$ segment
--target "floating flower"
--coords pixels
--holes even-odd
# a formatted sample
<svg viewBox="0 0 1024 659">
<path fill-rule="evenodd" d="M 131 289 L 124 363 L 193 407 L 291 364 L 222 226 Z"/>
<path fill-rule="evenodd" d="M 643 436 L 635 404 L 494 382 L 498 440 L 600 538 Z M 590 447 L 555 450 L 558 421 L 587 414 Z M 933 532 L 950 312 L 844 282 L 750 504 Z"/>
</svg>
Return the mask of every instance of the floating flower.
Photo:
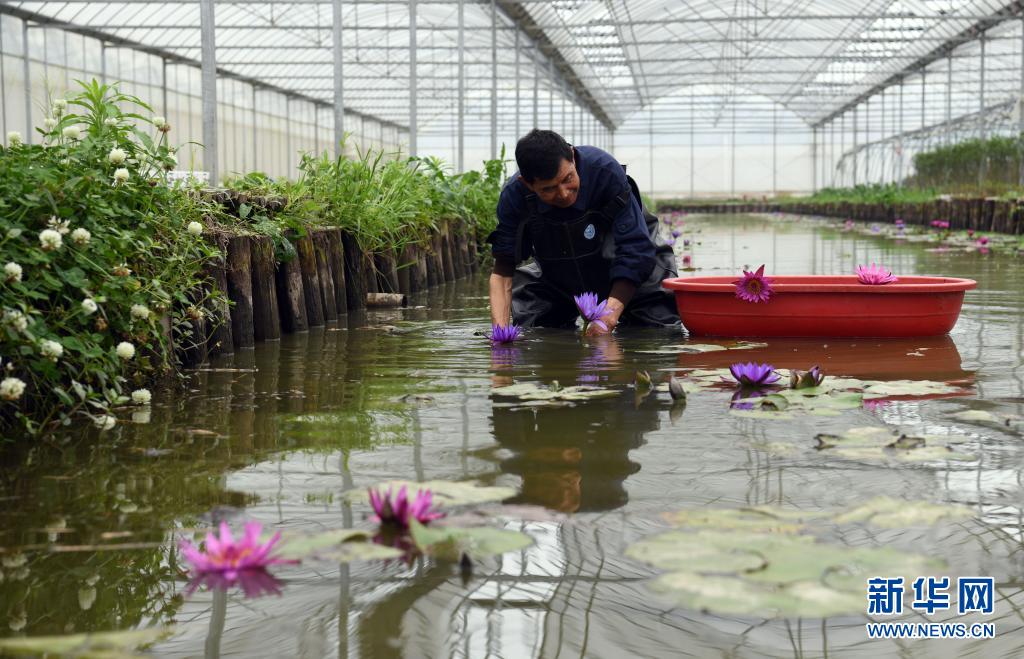
<svg viewBox="0 0 1024 659">
<path fill-rule="evenodd" d="M 905 226 L 905 221 L 901 218 L 896 218 L 895 220 L 895 224 L 897 227 L 901 227 Z"/>
<path fill-rule="evenodd" d="M 810 388 L 820 386 L 824 379 L 824 374 L 817 365 L 806 371 L 792 370 L 790 374 L 790 388 L 797 389 Z"/>
<path fill-rule="evenodd" d="M 7 262 L 4 267 L 4 271 L 7 282 L 17 282 L 22 280 L 23 270 L 19 264 L 15 262 Z"/>
<path fill-rule="evenodd" d="M 665 240 L 665 244 L 669 246 L 674 246 L 675 242 L 675 238 L 669 238 Z"/>
<path fill-rule="evenodd" d="M 150 318 L 151 312 L 147 306 L 140 304 L 132 304 L 130 310 L 130 314 L 133 319 L 140 320 L 147 320 Z"/>
<path fill-rule="evenodd" d="M 854 228 L 855 224 L 853 220 L 849 219 L 847 219 L 844 223 L 844 229 L 847 230 L 851 230 Z"/>
<path fill-rule="evenodd" d="M 673 229 L 675 230 L 672 230 L 671 234 L 673 238 L 677 238 L 681 235 L 681 231 L 677 229 Z"/>
<path fill-rule="evenodd" d="M 938 220 L 933 220 L 930 224 L 933 228 L 944 229 L 950 229 L 950 224 L 948 221 Z"/>
<path fill-rule="evenodd" d="M 737 363 L 730 366 L 730 372 L 739 384 L 746 386 L 755 386 L 773 384 L 779 380 L 779 375 L 774 372 L 774 367 L 768 363 L 760 364 L 752 362 L 746 363 Z"/>
<path fill-rule="evenodd" d="M 879 233 L 881 229 L 879 225 L 875 224 L 872 224 L 870 228 L 873 234 L 874 233 Z"/>
<path fill-rule="evenodd" d="M 492 326 L 491 334 L 487 334 L 487 338 L 494 344 L 504 344 L 511 343 L 521 337 L 521 328 L 517 325 L 513 324 L 508 326 L 502 326 L 496 324 Z"/>
<path fill-rule="evenodd" d="M 150 404 L 152 398 L 151 393 L 148 389 L 142 388 L 133 391 L 131 395 L 132 400 L 135 404 L 142 405 L 146 405 Z"/>
<path fill-rule="evenodd" d="M 58 231 L 51 229 L 45 229 L 40 232 L 38 237 L 43 251 L 53 251 L 59 249 L 62 245 L 62 236 Z"/>
<path fill-rule="evenodd" d="M 684 247 L 689 247 L 691 243 L 692 242 L 688 239 L 684 239 L 683 244 Z"/>
<path fill-rule="evenodd" d="M 7 134 L 7 139 L 9 147 L 15 147 L 19 146 L 23 144 L 23 139 L 22 134 L 18 131 L 9 131 Z"/>
<path fill-rule="evenodd" d="M 26 387 L 26 383 L 20 379 L 15 377 L 8 377 L 0 381 L 0 398 L 5 400 L 12 401 L 19 399 L 23 394 Z"/>
<path fill-rule="evenodd" d="M 17 331 L 22 332 L 26 330 L 28 326 L 28 318 L 24 313 L 19 310 L 6 310 L 3 315 L 3 321 L 7 324 L 11 325 Z"/>
<path fill-rule="evenodd" d="M 989 237 L 981 236 L 975 241 L 976 245 L 981 246 L 983 246 L 988 245 L 989 241 Z"/>
<path fill-rule="evenodd" d="M 593 322 L 603 329 L 607 330 L 607 326 L 602 319 L 607 310 L 607 300 L 599 302 L 597 294 L 592 292 L 587 292 L 574 297 L 575 303 L 581 315 L 587 323 Z"/>
<path fill-rule="evenodd" d="M 135 355 L 136 350 L 133 344 L 124 340 L 116 346 L 116 353 L 118 357 L 124 360 L 131 360 Z"/>
<path fill-rule="evenodd" d="M 187 226 L 187 232 L 191 235 L 197 237 L 202 235 L 203 229 L 203 225 L 196 221 L 191 221 Z"/>
<path fill-rule="evenodd" d="M 682 262 L 683 266 L 687 268 L 691 267 L 692 263 L 692 258 L 690 254 L 684 254 L 682 258 Z"/>
<path fill-rule="evenodd" d="M 736 297 L 744 301 L 754 303 L 767 302 L 773 292 L 771 285 L 771 279 L 764 277 L 764 267 L 763 263 L 756 272 L 751 272 L 743 269 L 743 278 L 732 282 L 736 287 Z"/>
<path fill-rule="evenodd" d="M 859 283 L 869 285 L 880 285 L 898 282 L 898 280 L 890 271 L 885 269 L 883 266 L 873 263 L 869 266 L 857 265 L 856 272 Z"/>
<path fill-rule="evenodd" d="M 76 125 L 70 125 L 72 126 L 67 126 L 62 130 L 62 134 L 64 138 L 74 141 L 81 139 L 81 129 Z"/>
<path fill-rule="evenodd" d="M 123 164 L 127 158 L 127 153 L 122 149 L 115 147 L 110 150 L 107 157 L 108 161 L 112 164 L 117 165 Z"/>
<path fill-rule="evenodd" d="M 227 523 L 221 521 L 219 538 L 212 533 L 208 533 L 203 551 L 183 538 L 179 546 L 182 553 L 191 564 L 194 572 L 198 574 L 215 573 L 223 575 L 227 579 L 236 579 L 241 572 L 248 570 L 262 570 L 272 565 L 296 563 L 298 561 L 279 558 L 270 555 L 273 549 L 280 539 L 280 532 L 276 532 L 266 543 L 259 542 L 263 526 L 258 522 L 249 522 L 245 524 L 243 537 L 236 542 Z"/>
<path fill-rule="evenodd" d="M 71 241 L 76 245 L 83 246 L 89 243 L 91 239 L 91 234 L 87 229 L 79 227 L 71 232 Z"/>
<path fill-rule="evenodd" d="M 55 362 L 63 355 L 63 347 L 59 342 L 51 340 L 42 340 L 40 343 L 40 351 L 43 356 L 48 359 Z"/>
<path fill-rule="evenodd" d="M 96 427 L 103 431 L 109 430 L 115 427 L 117 422 L 116 417 L 109 415 L 101 415 L 93 418 L 93 422 Z"/>
<path fill-rule="evenodd" d="M 975 231 L 974 229 L 967 229 L 967 234 L 968 238 L 973 238 Z"/>
<path fill-rule="evenodd" d="M 80 307 L 81 306 L 82 311 L 87 315 L 90 315 L 98 310 L 98 306 L 96 302 L 91 298 L 86 298 L 82 300 Z"/>
<path fill-rule="evenodd" d="M 418 490 L 415 499 L 410 502 L 407 496 L 407 487 L 402 485 L 397 494 L 393 496 L 391 487 L 385 492 L 372 489 L 368 490 L 371 505 L 375 514 L 375 520 L 383 525 L 389 525 L 405 530 L 409 528 L 410 522 L 414 519 L 421 524 L 425 525 L 444 516 L 441 512 L 432 509 L 432 494 L 430 490 Z"/>
<path fill-rule="evenodd" d="M 128 168 L 119 168 L 115 170 L 113 177 L 115 185 L 126 182 L 129 178 L 130 174 Z"/>
</svg>

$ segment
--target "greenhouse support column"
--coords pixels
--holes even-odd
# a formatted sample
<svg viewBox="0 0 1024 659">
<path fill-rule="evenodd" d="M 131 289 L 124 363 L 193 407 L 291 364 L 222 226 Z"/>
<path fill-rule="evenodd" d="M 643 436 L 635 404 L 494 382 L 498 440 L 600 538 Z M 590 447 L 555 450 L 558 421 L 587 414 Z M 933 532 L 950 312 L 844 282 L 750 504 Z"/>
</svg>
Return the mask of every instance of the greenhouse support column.
<svg viewBox="0 0 1024 659">
<path fill-rule="evenodd" d="M 517 140 L 521 133 L 521 109 L 520 105 L 521 101 L 521 95 L 520 90 L 521 86 L 520 65 L 520 30 L 516 27 L 514 33 L 515 63 L 514 61 L 515 75 L 515 136 Z"/>
<path fill-rule="evenodd" d="M 343 154 L 343 142 L 345 138 L 343 79 L 343 31 L 342 0 L 332 0 L 332 33 L 333 55 L 333 109 L 334 131 L 334 152 L 337 157 Z"/>
<path fill-rule="evenodd" d="M 735 181 L 736 165 L 736 98 L 734 95 L 731 100 L 732 102 L 731 124 L 730 155 L 730 194 L 734 197 L 736 192 Z"/>
<path fill-rule="evenodd" d="M 945 129 L 944 143 L 948 146 L 951 142 L 952 122 L 952 93 L 953 71 L 953 63 L 951 51 L 947 56 L 947 83 Z"/>
<path fill-rule="evenodd" d="M 879 183 L 884 184 L 886 176 L 885 175 L 886 171 L 885 163 L 886 153 L 885 142 L 886 138 L 885 123 L 886 118 L 885 107 L 885 90 L 883 89 L 880 95 L 880 112 L 881 116 L 880 127 L 880 157 L 879 170 L 880 174 L 879 179 Z"/>
<path fill-rule="evenodd" d="M 161 58 L 162 66 L 161 90 L 162 94 L 162 106 L 161 110 L 166 116 L 168 113 L 168 93 L 167 78 L 168 60 Z"/>
<path fill-rule="evenodd" d="M 217 98 L 217 79 L 216 62 L 214 0 L 200 0 L 201 38 L 201 80 L 203 123 L 204 164 L 209 173 L 209 185 L 217 186 L 218 178 Z"/>
<path fill-rule="evenodd" d="M 980 36 L 980 59 L 979 92 L 980 131 L 980 136 L 982 140 L 986 140 L 986 131 L 984 111 L 985 107 L 985 84 L 986 72 L 985 68 L 986 60 L 985 56 L 986 52 L 986 33 L 983 32 Z"/>
<path fill-rule="evenodd" d="M 772 189 L 773 197 L 777 196 L 778 191 L 777 188 L 777 104 L 773 103 L 772 110 Z M 814 165 L 815 177 L 817 174 L 817 166 Z M 814 131 L 817 132 L 817 127 Z"/>
<path fill-rule="evenodd" d="M 23 81 L 25 96 L 25 113 L 26 129 L 24 138 L 27 144 L 33 144 L 32 104 L 31 93 L 31 83 L 29 45 L 29 25 L 27 20 L 23 20 L 22 29 L 23 69 Z M 1 89 L 0 93 L 4 93 Z"/>
<path fill-rule="evenodd" d="M 898 145 L 897 172 L 897 178 L 896 182 L 899 187 L 902 187 L 903 181 L 903 153 L 904 121 L 904 78 L 901 77 L 900 82 L 898 102 L 899 113 L 898 114 L 898 132 L 899 136 Z"/>
<path fill-rule="evenodd" d="M 923 68 L 921 72 L 921 86 L 920 103 L 921 125 L 922 130 L 926 125 L 926 69 Z"/>
<path fill-rule="evenodd" d="M 852 145 L 851 149 L 852 163 L 852 186 L 856 187 L 858 183 L 858 122 L 858 112 L 859 106 L 854 106 L 852 113 Z"/>
<path fill-rule="evenodd" d="M 1024 186 L 1024 108 L 1020 107 L 1024 102 L 1024 20 L 1022 20 L 1021 60 L 1020 67 L 1020 89 L 1018 101 L 1018 133 L 1017 137 L 1018 145 L 1018 186 Z"/>
<path fill-rule="evenodd" d="M 539 128 L 539 86 L 540 70 L 538 61 L 534 60 L 533 75 L 533 128 Z"/>
<path fill-rule="evenodd" d="M 497 112 L 498 74 L 497 39 L 497 19 L 496 0 L 491 0 L 491 94 L 490 117 L 490 159 L 498 159 Z"/>
<path fill-rule="evenodd" d="M 285 147 L 286 151 L 285 162 L 285 171 L 287 172 L 286 176 L 290 175 L 292 164 L 292 133 L 291 126 L 287 126 L 285 134 Z M 291 97 L 286 95 L 285 97 L 286 105 L 286 117 L 290 118 L 292 117 L 291 104 Z"/>
<path fill-rule="evenodd" d="M 818 157 L 817 153 L 818 149 L 818 126 L 816 125 L 812 127 L 812 146 L 811 150 L 812 170 L 812 194 L 817 192 L 818 186 Z M 774 167 L 774 153 L 773 155 L 773 169 Z"/>
<path fill-rule="evenodd" d="M 257 89 L 255 85 L 252 86 L 252 128 L 251 132 L 252 136 L 252 163 L 250 168 L 250 172 L 259 169 L 257 165 L 258 144 L 257 113 Z"/>
<path fill-rule="evenodd" d="M 465 45 L 464 0 L 458 0 L 457 13 L 458 30 L 457 35 L 458 48 L 457 73 L 458 77 L 457 90 L 457 173 L 465 172 L 464 156 L 465 152 L 465 79 L 464 70 L 465 66 L 464 51 Z"/>
<path fill-rule="evenodd" d="M 654 128 L 653 123 L 654 115 L 652 102 L 649 113 L 649 171 L 650 181 L 649 194 L 653 199 L 654 195 Z"/>
<path fill-rule="evenodd" d="M 865 144 L 864 163 L 865 167 L 864 174 L 864 184 L 871 184 L 870 171 L 870 157 L 872 145 L 872 138 L 871 133 L 872 121 L 870 109 L 870 95 L 865 101 L 865 116 L 864 124 L 865 136 Z"/>
<path fill-rule="evenodd" d="M 548 128 L 549 130 L 554 128 L 554 65 L 553 60 L 548 59 L 548 64 L 549 84 L 548 82 L 549 92 L 549 123 Z"/>
<path fill-rule="evenodd" d="M 690 198 L 694 199 L 694 188 L 695 176 L 694 172 L 695 160 L 695 145 L 694 141 L 695 133 L 695 97 L 692 88 L 690 94 L 690 115 L 689 138 L 689 178 Z"/>
<path fill-rule="evenodd" d="M 846 113 L 844 112 L 840 118 L 840 145 L 839 164 L 843 164 L 840 175 L 840 181 L 841 185 L 846 185 L 845 168 L 845 163 L 843 163 L 846 154 L 845 150 L 846 138 Z"/>
<path fill-rule="evenodd" d="M 416 20 L 417 0 L 409 0 L 409 49 L 410 71 L 410 94 L 409 117 L 409 143 L 410 155 L 415 157 L 417 153 L 417 102 L 418 88 Z"/>
</svg>

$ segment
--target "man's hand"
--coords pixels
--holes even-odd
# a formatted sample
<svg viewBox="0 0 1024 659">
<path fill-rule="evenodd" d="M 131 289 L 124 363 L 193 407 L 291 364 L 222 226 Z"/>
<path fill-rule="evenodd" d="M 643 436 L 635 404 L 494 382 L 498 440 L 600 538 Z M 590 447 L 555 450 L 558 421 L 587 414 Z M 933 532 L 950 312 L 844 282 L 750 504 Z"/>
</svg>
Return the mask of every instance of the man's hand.
<svg viewBox="0 0 1024 659">
<path fill-rule="evenodd" d="M 597 322 L 589 322 L 586 332 L 586 336 L 598 336 L 612 333 L 613 332 L 624 309 L 625 305 L 619 300 L 613 297 L 609 297 L 607 301 L 606 312 L 601 319 L 605 326 L 603 329 Z"/>
</svg>

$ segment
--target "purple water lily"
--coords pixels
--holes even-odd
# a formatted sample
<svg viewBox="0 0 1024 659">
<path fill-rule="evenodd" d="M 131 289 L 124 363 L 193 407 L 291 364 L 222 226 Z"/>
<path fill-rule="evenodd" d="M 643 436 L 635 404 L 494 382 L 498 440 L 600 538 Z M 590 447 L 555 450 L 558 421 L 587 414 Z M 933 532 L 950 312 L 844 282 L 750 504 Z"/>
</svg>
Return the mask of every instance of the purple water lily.
<svg viewBox="0 0 1024 659">
<path fill-rule="evenodd" d="M 820 386 L 824 379 L 824 375 L 819 366 L 816 365 L 807 371 L 792 370 L 790 374 L 790 387 L 793 389 L 811 388 Z"/>
<path fill-rule="evenodd" d="M 599 302 L 598 295 L 592 292 L 587 292 L 577 296 L 574 296 L 574 300 L 581 315 L 587 323 L 593 322 L 603 329 L 607 330 L 607 326 L 602 319 L 606 314 L 607 310 L 607 300 Z"/>
<path fill-rule="evenodd" d="M 730 366 L 730 372 L 739 384 L 743 386 L 760 386 L 772 384 L 779 380 L 779 375 L 774 372 L 774 367 L 766 363 L 760 364 L 752 362 L 746 363 L 737 363 Z"/>
<path fill-rule="evenodd" d="M 519 326 L 514 324 L 506 326 L 493 325 L 490 333 L 485 336 L 494 344 L 508 344 L 513 342 L 521 337 L 522 331 Z"/>
<path fill-rule="evenodd" d="M 682 233 L 679 229 L 676 229 L 672 230 L 671 234 L 673 238 L 678 238 L 681 234 Z"/>
</svg>

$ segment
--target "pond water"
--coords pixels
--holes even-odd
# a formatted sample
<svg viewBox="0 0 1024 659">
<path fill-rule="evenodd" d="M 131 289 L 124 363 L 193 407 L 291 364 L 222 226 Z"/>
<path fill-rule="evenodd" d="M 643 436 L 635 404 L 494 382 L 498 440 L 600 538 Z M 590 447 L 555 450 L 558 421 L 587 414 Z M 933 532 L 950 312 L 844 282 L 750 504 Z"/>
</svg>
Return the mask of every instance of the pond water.
<svg viewBox="0 0 1024 659">
<path fill-rule="evenodd" d="M 585 342 L 574 332 L 531 330 L 515 348 L 493 353 L 485 339 L 487 307 L 485 277 L 444 286 L 414 299 L 414 308 L 352 314 L 345 323 L 286 337 L 217 361 L 190 375 L 183 391 L 157 395 L 150 409 L 123 410 L 115 429 L 70 428 L 39 442 L 6 449 L 0 458 L 0 547 L 4 548 L 0 594 L 0 636 L 67 634 L 175 625 L 149 652 L 169 656 L 427 657 L 840 656 L 1019 656 L 1024 646 L 1024 526 L 1020 424 L 1004 420 L 1024 413 L 1024 271 L 1015 257 L 928 251 L 928 245 L 839 230 L 820 222 L 752 216 L 687 217 L 684 236 L 698 274 L 731 274 L 765 263 L 772 274 L 847 274 L 859 263 L 882 262 L 899 274 L 939 274 L 977 279 L 950 337 L 901 341 L 772 340 L 744 351 L 667 354 L 645 352 L 685 341 L 678 330 L 624 330 L 608 341 Z M 879 496 L 969 507 L 968 517 L 921 526 L 831 525 L 821 538 L 832 545 L 889 549 L 942 560 L 934 576 L 982 575 L 995 577 L 994 640 L 918 642 L 867 639 L 864 612 L 828 617 L 731 613 L 677 605 L 648 586 L 663 570 L 625 556 L 628 545 L 668 529 L 665 512 L 770 505 L 807 513 L 847 508 Z M 178 539 L 219 520 L 256 519 L 286 536 L 340 527 L 372 528 L 367 505 L 345 499 L 344 492 L 395 478 L 461 480 L 512 487 L 517 495 L 489 512 L 496 524 L 523 531 L 534 540 L 529 548 L 476 562 L 470 575 L 447 561 L 314 563 L 276 569 L 281 595 L 246 600 L 241 591 L 189 593 L 174 550 Z M 953 381 L 959 394 L 907 395 L 870 401 L 832 416 L 800 415 L 771 420 L 730 412 L 731 390 L 711 388 L 691 393 L 684 409 L 662 391 L 640 398 L 630 386 L 637 368 L 661 378 L 687 368 L 720 368 L 749 358 L 793 369 L 820 363 L 828 375 L 877 380 Z M 890 460 L 816 449 L 814 437 L 860 426 L 886 426 L 911 434 L 956 435 L 969 459 Z M 581 382 L 619 389 L 621 395 L 567 406 L 527 406 L 491 396 L 495 385 L 556 381 L 565 386 Z M 913 622 L 961 620 L 948 611 L 899 618 Z M 965 410 L 988 410 L 1000 423 L 952 416 Z"/>
</svg>

